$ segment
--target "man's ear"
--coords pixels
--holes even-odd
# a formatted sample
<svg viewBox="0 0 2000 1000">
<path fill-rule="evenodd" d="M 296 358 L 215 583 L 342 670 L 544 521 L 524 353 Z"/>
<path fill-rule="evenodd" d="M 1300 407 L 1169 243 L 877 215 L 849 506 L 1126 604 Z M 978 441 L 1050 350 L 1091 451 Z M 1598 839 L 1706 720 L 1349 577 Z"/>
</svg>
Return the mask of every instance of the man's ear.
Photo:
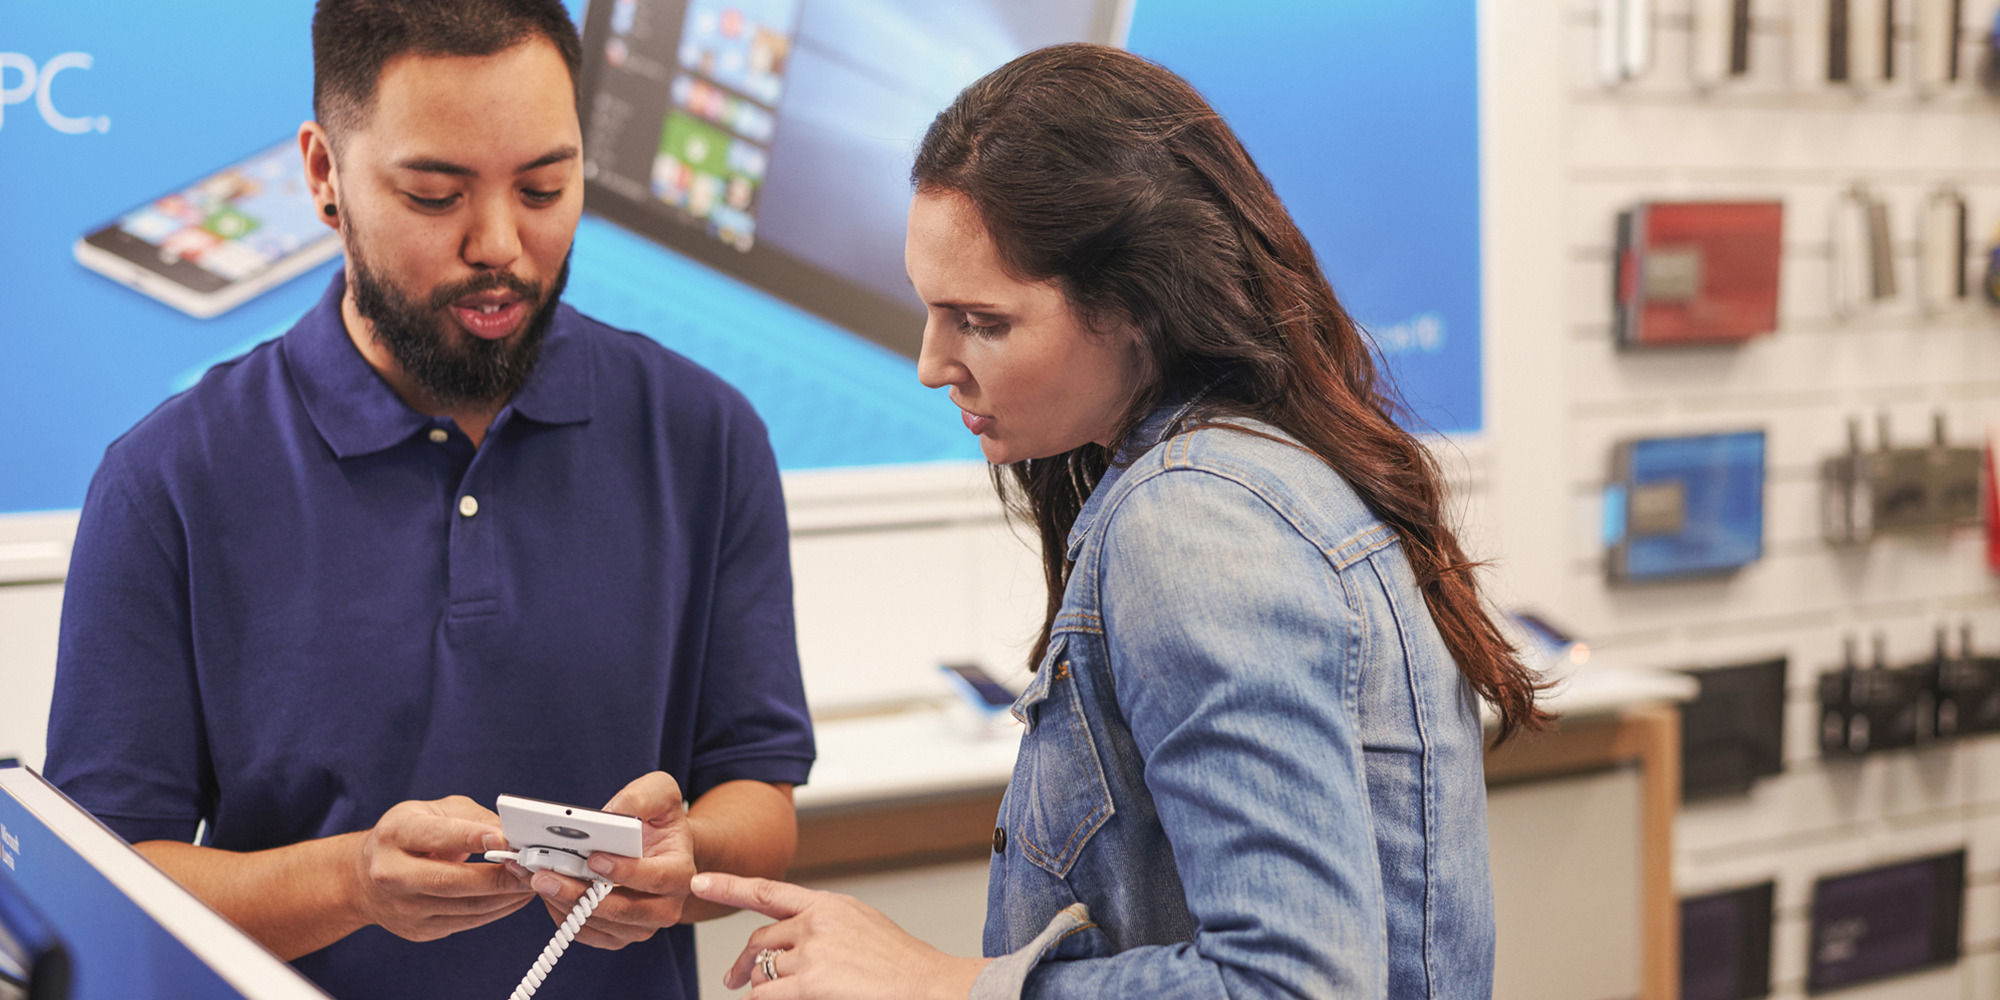
<svg viewBox="0 0 2000 1000">
<path fill-rule="evenodd" d="M 320 210 L 320 221 L 337 231 L 340 227 L 338 215 L 338 177 L 330 139 L 324 128 L 316 121 L 307 121 L 300 126 L 298 138 L 310 195 Z"/>
</svg>

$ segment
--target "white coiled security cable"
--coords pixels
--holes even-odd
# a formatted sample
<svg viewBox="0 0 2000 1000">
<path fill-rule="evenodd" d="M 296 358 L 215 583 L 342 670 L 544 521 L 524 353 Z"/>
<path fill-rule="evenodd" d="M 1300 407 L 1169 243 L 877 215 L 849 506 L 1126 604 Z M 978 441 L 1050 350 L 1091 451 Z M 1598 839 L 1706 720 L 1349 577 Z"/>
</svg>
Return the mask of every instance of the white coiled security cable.
<svg viewBox="0 0 2000 1000">
<path fill-rule="evenodd" d="M 572 866 L 568 858 L 560 858 L 560 863 L 550 863 L 548 848 L 533 848 L 522 852 L 485 852 L 489 861 L 518 861 L 533 869 L 554 868 L 574 877 L 588 877 L 591 884 L 511 995 L 509 1000 L 530 1000 L 594 910 L 615 886 L 611 881 L 598 877 L 584 869 L 579 872 L 582 862 L 578 857 Z"/>
<path fill-rule="evenodd" d="M 581 899 L 511 995 L 509 1000 L 530 1000 L 596 906 L 613 888 L 611 881 L 593 880 L 590 888 Z"/>
</svg>

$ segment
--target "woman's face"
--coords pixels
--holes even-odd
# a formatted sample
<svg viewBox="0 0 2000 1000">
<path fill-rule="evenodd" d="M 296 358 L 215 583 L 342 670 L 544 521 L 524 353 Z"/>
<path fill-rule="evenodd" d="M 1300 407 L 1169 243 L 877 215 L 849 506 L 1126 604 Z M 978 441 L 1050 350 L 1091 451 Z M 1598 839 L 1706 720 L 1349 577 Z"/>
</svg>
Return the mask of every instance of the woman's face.
<svg viewBox="0 0 2000 1000">
<path fill-rule="evenodd" d="M 1024 282 L 1005 271 L 997 247 L 972 203 L 956 192 L 918 193 L 909 212 L 905 268 L 928 313 L 918 365 L 919 380 L 930 388 L 948 387 L 968 430 L 978 436 L 986 459 L 997 465 L 1053 456 L 1093 441 L 1109 447 L 1142 374 L 1137 333 L 1127 324 L 1097 332 L 1086 327 L 1054 284 Z"/>
</svg>

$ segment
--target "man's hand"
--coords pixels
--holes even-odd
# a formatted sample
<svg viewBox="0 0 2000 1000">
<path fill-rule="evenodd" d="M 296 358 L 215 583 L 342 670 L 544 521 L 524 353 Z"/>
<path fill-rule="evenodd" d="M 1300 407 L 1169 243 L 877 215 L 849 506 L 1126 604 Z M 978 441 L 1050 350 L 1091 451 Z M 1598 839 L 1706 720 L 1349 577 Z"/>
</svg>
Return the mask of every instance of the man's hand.
<svg viewBox="0 0 2000 1000">
<path fill-rule="evenodd" d="M 643 824 L 644 856 L 634 859 L 598 852 L 589 858 L 590 869 L 620 886 L 598 905 L 577 935 L 577 942 L 613 951 L 650 938 L 661 928 L 680 922 L 695 867 L 693 841 L 681 789 L 670 775 L 654 771 L 633 781 L 610 800 L 603 810 L 639 817 Z M 531 873 L 511 863 L 508 867 L 543 897 L 552 918 L 560 924 L 588 889 L 585 883 L 546 871 Z"/>
<path fill-rule="evenodd" d="M 499 865 L 465 863 L 472 852 L 505 847 L 496 815 L 462 796 L 427 802 L 403 802 L 389 809 L 371 830 L 346 833 L 255 852 L 238 852 L 169 841 L 145 841 L 134 846 L 149 860 L 285 960 L 296 958 L 329 946 L 361 928 L 375 923 L 404 938 L 429 941 L 503 917 L 535 898 L 527 888 Z"/>
<path fill-rule="evenodd" d="M 530 890 L 501 865 L 465 864 L 473 853 L 506 848 L 497 815 L 462 795 L 433 801 L 405 801 L 391 808 L 357 844 L 353 859 L 353 905 L 360 918 L 409 940 L 430 941 L 504 917 L 534 899 Z"/>
</svg>

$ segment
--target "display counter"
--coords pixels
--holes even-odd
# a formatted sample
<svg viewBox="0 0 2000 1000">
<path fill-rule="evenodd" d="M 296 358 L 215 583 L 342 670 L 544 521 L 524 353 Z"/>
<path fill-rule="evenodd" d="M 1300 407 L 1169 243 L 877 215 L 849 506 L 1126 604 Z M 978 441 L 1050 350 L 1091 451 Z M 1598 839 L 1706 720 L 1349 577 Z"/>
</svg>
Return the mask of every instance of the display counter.
<svg viewBox="0 0 2000 1000">
<path fill-rule="evenodd" d="M 791 878 L 803 881 L 977 859 L 990 852 L 994 823 L 1018 746 L 1019 728 L 1009 727 L 984 738 L 973 738 L 942 708 L 927 705 L 889 714 L 823 721 L 817 725 L 820 758 L 812 782 L 798 791 L 800 840 Z M 1674 996 L 1678 975 L 1678 929 L 1672 877 L 1672 832 L 1679 801 L 1680 767 L 1678 703 L 1694 695 L 1695 681 L 1671 672 L 1602 668 L 1577 670 L 1546 696 L 1545 706 L 1563 717 L 1555 731 L 1519 737 L 1487 756 L 1488 786 L 1547 780 L 1615 767 L 1636 767 L 1640 780 L 1638 906 L 1640 910 L 1641 997 L 1662 1000 Z"/>
</svg>

